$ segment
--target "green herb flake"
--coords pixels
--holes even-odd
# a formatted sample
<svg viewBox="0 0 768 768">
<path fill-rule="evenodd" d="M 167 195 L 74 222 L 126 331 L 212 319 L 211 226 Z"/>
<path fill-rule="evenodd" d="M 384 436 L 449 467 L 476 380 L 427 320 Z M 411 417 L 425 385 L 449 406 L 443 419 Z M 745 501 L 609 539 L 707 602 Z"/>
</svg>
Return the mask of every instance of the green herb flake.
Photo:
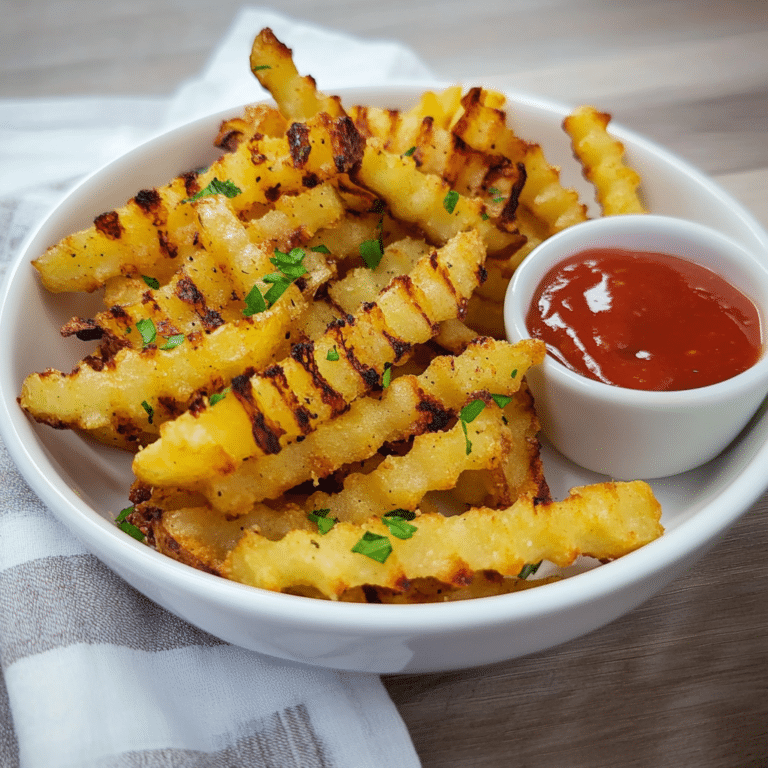
<svg viewBox="0 0 768 768">
<path fill-rule="evenodd" d="M 488 193 L 491 197 L 491 201 L 494 203 L 499 203 L 504 202 L 505 199 L 502 192 L 496 187 L 492 187 L 488 189 Z"/>
<path fill-rule="evenodd" d="M 140 529 L 129 522 L 125 521 L 118 524 L 118 526 L 121 530 L 134 538 L 139 541 L 143 541 L 145 538 L 145 536 Z"/>
<path fill-rule="evenodd" d="M 404 158 L 405 157 L 409 157 L 413 155 L 417 148 L 416 146 L 413 146 L 403 153 Z"/>
<path fill-rule="evenodd" d="M 142 407 L 146 412 L 148 416 L 148 423 L 151 424 L 153 423 L 154 414 L 154 410 L 152 406 L 145 400 L 141 404 Z"/>
<path fill-rule="evenodd" d="M 330 255 L 331 253 L 327 246 L 323 245 L 324 244 L 320 244 L 310 248 L 310 251 L 321 254 Z"/>
<path fill-rule="evenodd" d="M 262 65 L 257 65 L 252 68 L 252 71 L 255 72 L 263 70 L 267 70 L 272 68 L 271 65 L 264 64 Z"/>
<path fill-rule="evenodd" d="M 204 197 L 218 194 L 222 194 L 229 199 L 241 194 L 242 190 L 238 187 L 230 180 L 222 181 L 214 177 L 208 185 L 194 195 L 181 201 L 184 202 L 192 202 Z"/>
<path fill-rule="evenodd" d="M 138 527 L 128 522 L 126 518 L 134 511 L 134 507 L 130 507 L 123 509 L 115 519 L 116 526 L 139 541 L 144 541 L 145 536 Z"/>
<path fill-rule="evenodd" d="M 467 423 L 471 423 L 484 410 L 486 403 L 480 399 L 476 399 L 467 404 L 460 412 L 459 418 L 465 438 L 466 446 L 466 455 L 470 454 L 472 450 L 472 444 L 468 436 Z"/>
<path fill-rule="evenodd" d="M 327 361 L 337 361 L 341 358 L 337 349 L 335 345 L 334 347 L 328 350 L 326 357 Z"/>
<path fill-rule="evenodd" d="M 453 214 L 456 206 L 459 200 L 460 196 L 458 192 L 454 190 L 450 190 L 446 195 L 443 201 L 443 205 L 445 209 L 449 214 Z"/>
<path fill-rule="evenodd" d="M 231 387 L 228 387 L 220 392 L 212 394 L 209 399 L 210 406 L 212 406 L 224 399 L 231 390 Z"/>
<path fill-rule="evenodd" d="M 518 371 L 518 369 L 514 369 L 511 373 L 511 378 L 516 378 Z"/>
<path fill-rule="evenodd" d="M 378 239 L 370 239 L 362 242 L 359 247 L 360 254 L 364 262 L 369 269 L 373 270 L 377 268 L 383 256 L 382 242 Z"/>
<path fill-rule="evenodd" d="M 358 553 L 364 555 L 380 563 L 384 563 L 392 551 L 392 545 L 388 538 L 371 532 L 366 532 L 358 542 L 352 547 L 351 552 Z"/>
<path fill-rule="evenodd" d="M 416 517 L 416 512 L 402 508 L 397 508 L 385 514 L 384 517 L 398 517 L 402 519 L 408 521 L 413 521 Z"/>
<path fill-rule="evenodd" d="M 184 334 L 176 334 L 166 338 L 166 343 L 159 348 L 162 350 L 168 350 L 173 349 L 177 347 L 183 342 L 185 338 Z"/>
<path fill-rule="evenodd" d="M 541 565 L 542 561 L 537 562 L 539 563 L 533 564 L 526 564 L 522 569 L 518 575 L 518 579 L 526 579 L 530 576 L 535 574 L 538 570 Z"/>
<path fill-rule="evenodd" d="M 465 421 L 461 420 L 460 419 L 460 423 L 465 437 L 465 447 L 466 455 L 470 455 L 472 450 L 472 444 L 468 436 L 468 430 Z"/>
<path fill-rule="evenodd" d="M 160 283 L 158 279 L 147 275 L 142 275 L 142 278 L 146 285 L 155 290 L 159 289 Z"/>
<path fill-rule="evenodd" d="M 262 312 L 267 309 L 267 305 L 263 296 L 257 285 L 254 285 L 245 298 L 246 307 L 242 311 L 244 316 L 251 316 Z"/>
<path fill-rule="evenodd" d="M 460 415 L 461 421 L 465 423 L 471 423 L 484 409 L 486 405 L 482 399 L 477 399 L 472 401 L 462 408 Z"/>
<path fill-rule="evenodd" d="M 262 280 L 266 283 L 270 284 L 270 288 L 266 292 L 263 297 L 267 307 L 271 307 L 283 294 L 291 284 L 293 280 L 281 273 L 273 273 L 263 277 Z"/>
<path fill-rule="evenodd" d="M 385 363 L 383 372 L 382 376 L 382 380 L 381 384 L 383 388 L 387 388 L 391 384 L 392 367 L 392 363 Z"/>
<path fill-rule="evenodd" d="M 337 521 L 336 519 L 327 517 L 331 509 L 319 509 L 307 514 L 307 518 L 311 521 L 317 523 L 318 531 L 323 535 L 327 534 L 333 527 Z"/>
<path fill-rule="evenodd" d="M 134 511 L 134 507 L 132 506 L 123 509 L 118 515 L 115 520 L 116 523 L 120 523 L 126 520 L 127 517 Z"/>
<path fill-rule="evenodd" d="M 491 396 L 494 401 L 498 407 L 503 409 L 507 405 L 512 401 L 512 397 L 498 394 L 492 394 Z"/>
<path fill-rule="evenodd" d="M 393 515 L 389 513 L 382 518 L 382 522 L 386 525 L 392 535 L 400 539 L 410 539 L 418 529 L 417 527 L 408 522 L 403 518 L 397 515 Z"/>
<path fill-rule="evenodd" d="M 304 250 L 300 248 L 294 248 L 287 254 L 275 249 L 273 258 L 270 259 L 271 263 L 278 267 L 283 275 L 293 280 L 298 278 L 307 273 L 307 268 L 302 264 L 306 254 Z"/>
<path fill-rule="evenodd" d="M 145 347 L 155 342 L 157 334 L 154 322 L 151 318 L 143 318 L 136 323 L 136 326 L 142 338 L 144 346 Z"/>
</svg>

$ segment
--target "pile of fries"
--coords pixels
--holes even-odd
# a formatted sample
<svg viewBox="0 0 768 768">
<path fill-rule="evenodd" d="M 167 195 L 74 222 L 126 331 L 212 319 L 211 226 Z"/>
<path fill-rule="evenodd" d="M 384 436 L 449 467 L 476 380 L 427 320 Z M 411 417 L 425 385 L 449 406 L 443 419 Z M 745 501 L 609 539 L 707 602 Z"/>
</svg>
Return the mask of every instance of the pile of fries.
<svg viewBox="0 0 768 768">
<path fill-rule="evenodd" d="M 250 67 L 276 103 L 250 106 L 211 137 L 223 153 L 208 169 L 185 173 L 162 187 L 139 191 L 124 207 L 98 216 L 92 226 L 53 245 L 33 263 L 50 292 L 103 290 L 105 308 L 93 318 L 72 317 L 61 333 L 98 344 L 69 374 L 51 369 L 26 377 L 20 406 L 37 421 L 134 452 L 130 505 L 116 517 L 120 527 L 182 563 L 257 587 L 313 597 L 370 602 L 420 602 L 495 595 L 546 581 L 526 579 L 542 561 L 566 567 L 581 554 L 610 561 L 660 536 L 660 506 L 645 482 L 607 483 L 577 488 L 562 502 L 551 499 L 539 454 L 538 423 L 524 374 L 545 357 L 541 341 L 505 342 L 502 314 L 504 291 L 517 265 L 542 239 L 587 218 L 587 208 L 535 145 L 508 128 L 502 94 L 479 88 L 426 92 L 408 111 L 344 105 L 297 71 L 290 51 L 266 28 L 254 39 Z M 637 174 L 623 164 L 623 146 L 606 132 L 609 116 L 585 106 L 568 117 L 563 124 L 605 215 L 642 211 Z"/>
</svg>

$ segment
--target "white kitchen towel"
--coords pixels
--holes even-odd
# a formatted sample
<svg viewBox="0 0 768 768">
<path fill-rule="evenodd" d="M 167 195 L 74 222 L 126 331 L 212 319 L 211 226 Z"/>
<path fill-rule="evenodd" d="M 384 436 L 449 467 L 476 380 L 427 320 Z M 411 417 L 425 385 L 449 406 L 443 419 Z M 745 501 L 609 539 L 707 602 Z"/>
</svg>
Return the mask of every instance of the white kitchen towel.
<svg viewBox="0 0 768 768">
<path fill-rule="evenodd" d="M 0 443 L 0 763 L 5 768 L 159 768 L 164 766 L 262 768 L 410 768 L 420 764 L 405 726 L 378 676 L 314 669 L 267 658 L 224 643 L 178 619 L 136 592 L 87 552 L 30 491 Z M 268 25 L 295 53 L 300 70 L 313 74 L 323 89 L 386 83 L 431 82 L 428 70 L 399 44 L 361 41 L 256 8 L 246 8 L 239 15 L 200 78 L 186 82 L 172 98 L 84 98 L 0 101 L 0 271 L 4 274 L 26 235 L 76 180 L 126 149 L 177 122 L 262 97 L 247 65 L 251 41 L 260 28 Z M 244 71 L 233 77 L 234 65 Z"/>
</svg>

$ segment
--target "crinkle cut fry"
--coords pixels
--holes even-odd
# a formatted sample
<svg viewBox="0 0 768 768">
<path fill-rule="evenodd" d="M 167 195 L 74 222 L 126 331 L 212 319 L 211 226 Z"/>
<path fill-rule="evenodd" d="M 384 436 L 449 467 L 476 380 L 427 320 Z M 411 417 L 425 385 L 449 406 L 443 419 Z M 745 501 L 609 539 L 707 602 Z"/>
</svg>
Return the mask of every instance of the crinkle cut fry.
<svg viewBox="0 0 768 768">
<path fill-rule="evenodd" d="M 492 220 L 485 218 L 485 205 L 480 198 L 469 198 L 454 192 L 440 176 L 420 173 L 413 158 L 391 154 L 386 151 L 381 140 L 374 137 L 367 141 L 361 163 L 352 169 L 351 176 L 355 181 L 383 198 L 395 217 L 418 225 L 432 242 L 439 244 L 444 243 L 457 233 L 469 229 L 479 231 L 489 255 L 516 251 L 524 242 L 511 221 L 503 221 L 505 229 L 498 228 Z"/>
<path fill-rule="evenodd" d="M 504 420 L 495 404 L 489 404 L 488 408 L 467 425 L 467 437 L 458 423 L 449 431 L 420 434 L 407 455 L 388 458 L 367 475 L 347 475 L 342 492 L 330 495 L 314 495 L 303 502 L 303 507 L 292 501 L 272 505 L 256 504 L 237 517 L 222 514 L 203 504 L 197 494 L 170 489 L 155 489 L 150 498 L 140 489 L 135 489 L 140 499 L 130 517 L 130 522 L 139 527 L 158 550 L 178 560 L 212 572 L 218 572 L 225 557 L 246 530 L 254 527 L 266 538 L 277 540 L 295 529 L 318 531 L 311 514 L 322 508 L 328 518 L 361 524 L 382 510 L 415 508 L 426 492 L 455 482 L 456 476 L 466 472 L 499 469 L 515 446 L 515 439 L 524 440 L 519 427 L 536 420 L 532 409 L 517 420 L 506 406 Z M 471 451 L 465 451 L 465 440 L 471 441 Z M 529 464 L 526 455 L 522 463 Z"/>
<path fill-rule="evenodd" d="M 313 77 L 300 75 L 293 60 L 291 49 L 278 40 L 270 28 L 263 28 L 254 39 L 250 56 L 251 70 L 259 82 L 273 97 L 281 114 L 289 121 L 302 121 L 322 111 L 337 118 L 345 114 L 338 97 L 329 97 L 318 91 Z"/>
<path fill-rule="evenodd" d="M 316 342 L 294 346 L 290 357 L 264 372 L 234 379 L 232 395 L 212 406 L 184 414 L 162 426 L 160 439 L 140 452 L 134 459 L 133 470 L 139 480 L 149 485 L 188 487 L 201 479 L 234 471 L 241 462 L 251 457 L 279 452 L 284 444 L 315 430 L 320 423 L 345 411 L 351 401 L 380 384 L 385 365 L 394 363 L 414 344 L 423 343 L 436 334 L 440 321 L 460 315 L 469 296 L 484 276 L 485 249 L 479 235 L 472 231 L 459 234 L 443 247 L 420 260 L 410 275 L 397 278 L 380 294 L 377 303 L 364 306 L 349 322 L 331 327 Z"/>
<path fill-rule="evenodd" d="M 379 400 L 361 398 L 352 403 L 348 411 L 320 426 L 302 441 L 289 444 L 280 452 L 243 463 L 231 474 L 211 478 L 194 486 L 215 508 L 228 514 L 243 514 L 259 501 L 278 498 L 281 494 L 305 481 L 325 477 L 345 465 L 367 459 L 385 443 L 404 439 L 410 435 L 443 429 L 451 418 L 473 393 L 484 392 L 509 396 L 517 392 L 528 368 L 543 361 L 545 350 L 543 343 L 537 340 L 525 340 L 513 345 L 508 342 L 477 338 L 458 357 L 447 355 L 436 358 L 421 376 L 408 375 L 395 378 Z"/>
<path fill-rule="evenodd" d="M 481 197 L 488 215 L 501 229 L 508 228 L 515 219 L 519 196 L 525 182 L 525 169 L 522 163 L 514 163 L 503 155 L 473 148 L 429 115 L 423 117 L 404 112 L 366 107 L 350 108 L 350 114 L 359 130 L 366 136 L 374 136 L 383 142 L 383 149 L 394 155 L 408 154 L 422 173 L 441 177 L 449 187 L 467 197 Z"/>
<path fill-rule="evenodd" d="M 561 182 L 559 168 L 553 166 L 546 160 L 542 148 L 537 144 L 526 141 L 516 135 L 506 124 L 506 117 L 503 110 L 484 104 L 484 89 L 472 87 L 463 98 L 464 113 L 452 129 L 474 149 L 499 152 L 515 163 L 520 162 L 526 167 L 526 182 L 519 195 L 520 206 L 545 225 L 548 235 L 587 219 L 586 206 L 580 201 L 577 192 L 573 189 L 564 187 Z M 526 227 L 524 234 L 529 234 Z"/>
<path fill-rule="evenodd" d="M 607 128 L 611 118 L 610 114 L 600 112 L 592 106 L 582 106 L 566 117 L 563 122 L 563 129 L 571 136 L 573 153 L 582 165 L 584 177 L 595 186 L 597 199 L 605 216 L 647 212 L 637 193 L 641 180 L 637 172 L 625 165 L 623 159 L 624 145 L 608 133 Z"/>
<path fill-rule="evenodd" d="M 388 527 L 375 517 L 364 525 L 337 523 L 325 536 L 303 530 L 292 531 L 279 541 L 269 541 L 252 530 L 245 533 L 223 564 L 222 575 L 239 582 L 276 592 L 302 586 L 316 589 L 324 596 L 335 600 L 348 589 L 368 584 L 403 591 L 412 579 L 433 577 L 447 584 L 466 584 L 478 570 L 492 570 L 504 575 L 517 575 L 526 564 L 547 560 L 562 568 L 572 564 L 580 554 L 606 560 L 618 558 L 656 539 L 663 531 L 660 521 L 661 510 L 649 485 L 641 481 L 608 483 L 575 488 L 565 500 L 536 506 L 530 497 L 523 497 L 505 510 L 478 508 L 449 518 L 436 513 L 423 514 L 412 521 L 417 529 L 408 540 L 391 536 Z M 389 538 L 392 551 L 383 563 L 352 550 L 365 533 Z"/>
<path fill-rule="evenodd" d="M 67 236 L 33 261 L 45 287 L 51 291 L 94 291 L 114 276 L 152 274 L 157 270 L 168 275 L 168 263 L 174 271 L 178 261 L 196 248 L 197 218 L 187 200 L 210 184 L 213 179 L 231 182 L 241 191 L 229 200 L 237 214 L 258 203 L 271 203 L 281 194 L 304 190 L 346 172 L 360 160 L 364 142 L 348 117 L 334 118 L 321 112 L 306 122 L 293 124 L 285 137 L 276 138 L 255 134 L 240 142 L 234 151 L 224 154 L 203 171 L 191 171 L 160 187 L 141 191 L 124 206 L 100 215 L 92 226 Z"/>
<path fill-rule="evenodd" d="M 449 490 L 454 487 L 463 471 L 499 469 L 511 449 L 511 432 L 502 421 L 500 409 L 492 403 L 469 424 L 457 423 L 448 430 L 417 434 L 409 451 L 402 456 L 390 455 L 369 473 L 352 472 L 346 476 L 342 490 L 332 494 L 319 491 L 311 495 L 303 505 L 309 514 L 317 509 L 329 509 L 328 516 L 340 521 L 362 524 L 370 517 L 397 509 L 416 510 L 427 492 Z"/>
<path fill-rule="evenodd" d="M 61 330 L 64 335 L 80 335 L 84 328 L 89 338 L 100 335 L 103 345 L 142 347 L 141 335 L 133 332 L 131 327 L 149 318 L 164 336 L 212 331 L 225 322 L 241 320 L 245 297 L 257 281 L 273 271 L 273 243 L 265 242 L 262 236 L 266 230 L 279 238 L 277 244 L 287 249 L 297 241 L 308 240 L 319 228 L 332 225 L 344 215 L 337 194 L 326 184 L 295 196 L 258 219 L 247 224 L 241 221 L 223 196 L 216 195 L 204 198 L 192 204 L 198 217 L 199 240 L 205 246 L 187 259 L 167 283 L 151 289 L 145 282 L 139 296 L 129 304 L 115 305 L 86 320 L 75 318 Z M 308 251 L 303 262 L 309 273 L 304 279 L 309 293 L 331 276 L 323 257 Z M 299 211 L 303 213 L 301 226 L 296 220 Z"/>
<path fill-rule="evenodd" d="M 365 105 L 355 105 L 348 107 L 347 112 L 364 135 L 375 135 L 385 139 L 389 150 L 398 154 L 409 151 L 414 143 L 414 138 L 425 120 L 430 120 L 435 128 L 446 130 L 450 128 L 457 112 L 461 106 L 462 86 L 455 85 L 438 92 L 426 91 L 421 94 L 417 103 L 407 110 L 384 109 Z"/>
<path fill-rule="evenodd" d="M 121 349 L 106 364 L 86 359 L 68 374 L 53 369 L 28 375 L 22 385 L 20 405 L 35 420 L 60 428 L 74 429 L 109 444 L 133 451 L 157 437 L 160 425 L 184 411 L 198 398 L 221 390 L 248 365 L 268 366 L 280 360 L 287 351 L 292 327 L 306 311 L 307 305 L 294 284 L 273 307 L 250 318 L 241 317 L 240 322 L 221 325 L 210 333 L 191 335 L 174 348 L 162 349 L 155 344 L 145 349 L 129 347 Z"/>
<path fill-rule="evenodd" d="M 242 115 L 238 115 L 222 121 L 220 125 L 218 134 L 214 141 L 214 145 L 228 152 L 233 152 L 243 140 L 257 132 L 272 137 L 279 137 L 284 135 L 288 127 L 286 120 L 274 106 L 263 103 L 257 103 L 246 106 Z"/>
<path fill-rule="evenodd" d="M 161 494 L 159 498 L 137 504 L 127 519 L 144 533 L 149 544 L 165 555 L 191 566 L 212 573 L 218 573 L 224 560 L 247 528 L 254 528 L 267 538 L 277 540 L 292 530 L 304 528 L 310 530 L 316 525 L 309 520 L 301 508 L 284 506 L 278 511 L 263 505 L 257 505 L 247 514 L 235 519 L 229 519 L 207 506 L 195 506 L 196 498 L 180 493 L 168 498 Z"/>
</svg>

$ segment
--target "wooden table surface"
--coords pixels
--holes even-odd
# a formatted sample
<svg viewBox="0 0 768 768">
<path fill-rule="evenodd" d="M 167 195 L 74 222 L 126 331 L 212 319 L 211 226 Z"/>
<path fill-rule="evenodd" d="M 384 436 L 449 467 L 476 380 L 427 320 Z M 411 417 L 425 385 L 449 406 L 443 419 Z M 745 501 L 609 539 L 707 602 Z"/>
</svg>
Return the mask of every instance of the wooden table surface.
<svg viewBox="0 0 768 768">
<path fill-rule="evenodd" d="M 600 631 L 551 651 L 479 670 L 388 678 L 385 682 L 409 728 L 425 768 L 494 768 L 508 765 L 589 768 L 604 766 L 739 768 L 768 766 L 768 498 L 766 494 L 701 562 L 644 605 Z M 396 39 L 411 47 L 439 78 L 529 91 L 574 103 L 592 102 L 636 131 L 662 143 L 713 176 L 768 227 L 768 2 L 761 0 L 485 0 L 481 3 L 399 0 L 300 0 L 271 7 L 301 19 L 365 37 Z M 3 0 L 0 33 L 0 98 L 95 94 L 170 94 L 179 83 L 199 72 L 241 6 L 233 0 L 135 0 L 128 2 L 73 0 Z"/>
</svg>

